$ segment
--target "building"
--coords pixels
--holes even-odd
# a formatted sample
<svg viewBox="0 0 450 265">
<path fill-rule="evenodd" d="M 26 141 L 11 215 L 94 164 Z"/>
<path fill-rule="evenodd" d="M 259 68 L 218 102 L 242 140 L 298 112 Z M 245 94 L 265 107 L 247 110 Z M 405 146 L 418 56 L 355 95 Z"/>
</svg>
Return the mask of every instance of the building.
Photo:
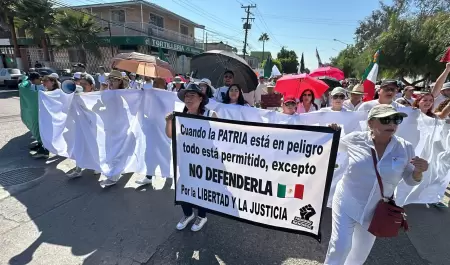
<svg viewBox="0 0 450 265">
<path fill-rule="evenodd" d="M 250 56 L 258 58 L 260 61 L 261 62 L 262 62 L 268 58 L 269 55 L 271 58 L 275 58 L 270 54 L 272 53 L 268 51 L 264 51 L 264 53 L 261 51 L 252 51 L 250 54 Z"/>
<path fill-rule="evenodd" d="M 237 52 L 237 49 L 234 47 L 224 43 L 221 40 L 220 42 L 216 42 L 206 43 L 204 44 L 205 50 L 205 51 L 216 50 L 222 50 L 230 52 Z"/>
<path fill-rule="evenodd" d="M 247 55 L 246 54 L 245 59 L 243 55 L 238 55 L 239 57 L 244 58 L 244 59 L 252 69 L 256 69 L 260 68 L 261 60 L 260 62 L 259 58 Z"/>
<path fill-rule="evenodd" d="M 83 12 L 88 12 L 97 18 L 98 24 L 106 30 L 98 35 L 105 45 L 101 47 L 103 59 L 100 61 L 95 58 L 87 58 L 87 66 L 89 71 L 95 71 L 98 66 L 103 65 L 109 65 L 111 57 L 115 54 L 123 52 L 130 52 L 134 51 L 147 54 L 159 55 L 162 51 L 167 60 L 177 72 L 184 73 L 190 71 L 190 59 L 195 55 L 203 52 L 203 41 L 195 39 L 195 29 L 204 29 L 204 26 L 198 24 L 173 12 L 153 3 L 141 0 L 128 1 L 76 6 L 70 7 L 73 9 L 78 9 Z M 77 57 L 77 52 L 73 52 L 67 51 L 63 53 L 56 51 L 53 57 L 53 62 L 49 62 L 50 65 L 59 68 L 70 68 L 70 63 L 79 61 Z M 38 50 L 28 58 L 31 63 L 37 60 L 42 61 L 41 55 Z M 19 44 L 32 46 L 33 40 L 22 38 Z"/>
</svg>

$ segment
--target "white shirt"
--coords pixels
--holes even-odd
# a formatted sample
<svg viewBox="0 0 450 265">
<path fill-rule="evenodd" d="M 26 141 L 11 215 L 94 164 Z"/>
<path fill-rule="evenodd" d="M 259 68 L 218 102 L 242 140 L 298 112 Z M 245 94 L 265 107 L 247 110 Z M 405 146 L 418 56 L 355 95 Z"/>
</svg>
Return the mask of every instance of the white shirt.
<svg viewBox="0 0 450 265">
<path fill-rule="evenodd" d="M 338 211 L 343 212 L 367 229 L 372 219 L 375 208 L 381 197 L 381 193 L 374 168 L 371 148 L 375 149 L 373 143 L 370 132 L 353 132 L 341 138 L 340 143 L 339 150 L 348 154 L 348 160 L 344 161 L 349 165 L 338 165 L 347 167 L 343 177 L 338 183 L 336 187 L 336 191 L 333 198 L 333 206 L 337 205 Z M 415 167 L 409 162 L 415 155 L 413 146 L 405 140 L 397 136 L 393 136 L 384 153 L 377 163 L 377 167 L 383 183 L 384 197 L 391 197 L 399 182 L 403 179 L 405 183 L 411 186 L 417 185 L 421 182 L 416 181 L 411 177 Z"/>
<path fill-rule="evenodd" d="M 362 99 L 357 105 L 353 105 L 350 99 L 348 99 L 343 102 L 343 107 L 350 111 L 354 111 L 358 109 L 363 102 Z"/>
<path fill-rule="evenodd" d="M 433 110 L 437 108 L 440 104 L 441 103 L 447 99 L 449 99 L 441 93 L 434 99 L 434 101 Z"/>
<path fill-rule="evenodd" d="M 268 93 L 266 89 L 267 89 L 267 85 L 263 83 L 259 83 L 255 91 L 254 95 L 254 99 L 255 103 L 260 103 L 261 101 L 261 95 L 269 94 Z"/>
<path fill-rule="evenodd" d="M 227 86 L 223 86 L 221 87 L 216 89 L 216 92 L 214 96 L 218 102 L 223 102 L 223 97 L 222 93 L 226 94 L 228 90 L 229 87 Z"/>
<path fill-rule="evenodd" d="M 408 106 L 412 106 L 412 104 L 413 104 L 415 100 L 414 98 L 408 99 L 402 96 L 403 97 L 401 97 L 397 99 L 396 98 L 396 102 L 401 104 L 400 102 L 404 100 L 405 101 L 409 102 L 410 105 Z"/>
<path fill-rule="evenodd" d="M 140 83 L 139 81 L 135 80 L 130 80 L 129 84 L 129 88 L 132 89 L 140 89 L 141 84 Z"/>
<path fill-rule="evenodd" d="M 324 107 L 326 108 L 322 108 L 318 111 L 321 112 L 337 112 L 339 111 L 336 111 L 332 110 L 332 107 Z M 341 107 L 343 108 L 338 112 L 345 112 L 350 111 L 346 109 L 347 108 Z"/>
<path fill-rule="evenodd" d="M 149 82 L 144 82 L 142 86 L 142 89 L 149 89 L 153 88 L 152 82 L 151 81 Z"/>
<path fill-rule="evenodd" d="M 364 111 L 368 112 L 374 107 L 380 104 L 378 99 L 373 100 L 369 101 L 368 101 L 361 104 L 356 110 L 359 111 Z M 405 107 L 405 106 L 394 101 L 390 104 L 396 109 L 401 107 Z"/>
<path fill-rule="evenodd" d="M 320 107 L 316 108 L 312 103 L 310 107 L 310 108 L 307 112 L 305 109 L 303 105 L 304 104 L 300 102 L 299 104 L 298 102 L 297 109 L 297 113 L 307 113 L 316 111 L 320 109 Z"/>
</svg>

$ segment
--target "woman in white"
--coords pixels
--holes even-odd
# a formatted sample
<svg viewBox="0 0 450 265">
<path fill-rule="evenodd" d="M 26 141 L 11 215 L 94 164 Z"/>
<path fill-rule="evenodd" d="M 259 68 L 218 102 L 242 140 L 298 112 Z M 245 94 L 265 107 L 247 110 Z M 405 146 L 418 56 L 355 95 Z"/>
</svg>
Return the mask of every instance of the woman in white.
<svg viewBox="0 0 450 265">
<path fill-rule="evenodd" d="M 428 169 L 428 162 L 414 155 L 414 149 L 410 143 L 401 138 L 394 135 L 398 126 L 407 115 L 397 111 L 392 105 L 381 104 L 372 108 L 369 113 L 368 120 L 369 131 L 363 132 L 353 132 L 343 137 L 340 142 L 340 148 L 349 155 L 348 167 L 342 179 L 338 182 L 333 199 L 332 210 L 332 233 L 324 265 L 362 265 L 368 257 L 376 238 L 368 230 L 371 221 L 377 204 L 382 198 L 373 163 L 371 148 L 376 151 L 378 163 L 377 168 L 381 176 L 384 188 L 384 196 L 391 196 L 399 182 L 403 179 L 407 185 L 418 185 L 422 179 L 422 173 Z"/>
<path fill-rule="evenodd" d="M 209 101 L 209 99 L 202 91 L 198 85 L 194 83 L 190 83 L 186 88 L 182 90 L 177 93 L 178 98 L 186 104 L 182 113 L 218 118 L 215 112 L 205 108 Z M 191 205 L 184 203 L 181 205 L 184 215 L 176 226 L 177 230 L 183 230 L 187 226 L 189 222 L 193 220 L 195 216 Z M 191 228 L 192 231 L 199 231 L 204 225 L 207 222 L 206 211 L 203 207 L 198 207 L 198 215 L 196 220 Z M 170 138 L 172 138 L 172 124 L 173 114 L 169 113 L 166 117 L 166 135 Z"/>
<path fill-rule="evenodd" d="M 406 86 L 404 89 L 402 96 L 402 97 L 399 98 L 395 100 L 396 102 L 401 104 L 407 107 L 411 107 L 412 106 L 414 102 L 414 98 L 412 96 L 414 92 L 414 87 L 412 86 Z"/>
<path fill-rule="evenodd" d="M 139 89 L 141 88 L 141 84 L 136 78 L 136 74 L 134 73 L 130 73 L 129 76 L 130 81 L 129 82 L 129 89 Z"/>
<path fill-rule="evenodd" d="M 344 112 L 349 111 L 343 107 L 343 103 L 346 97 L 346 90 L 341 87 L 337 87 L 332 90 L 330 94 L 331 96 L 331 107 L 327 107 L 323 108 L 320 109 L 321 112 Z"/>
<path fill-rule="evenodd" d="M 228 89 L 223 99 L 223 103 L 226 104 L 237 105 L 246 106 L 250 106 L 245 100 L 243 94 L 243 92 L 241 88 L 238 84 L 232 84 Z"/>
<path fill-rule="evenodd" d="M 350 94 L 350 98 L 344 101 L 343 106 L 345 108 L 350 111 L 355 111 L 363 102 L 363 97 L 365 93 L 364 92 L 364 88 L 362 84 L 357 84 L 349 91 L 347 92 Z"/>
<path fill-rule="evenodd" d="M 300 102 L 298 103 L 297 108 L 297 113 L 306 113 L 316 111 L 320 110 L 318 106 L 315 102 L 314 103 L 315 99 L 314 93 L 312 89 L 305 89 L 302 93 L 299 99 Z"/>
</svg>

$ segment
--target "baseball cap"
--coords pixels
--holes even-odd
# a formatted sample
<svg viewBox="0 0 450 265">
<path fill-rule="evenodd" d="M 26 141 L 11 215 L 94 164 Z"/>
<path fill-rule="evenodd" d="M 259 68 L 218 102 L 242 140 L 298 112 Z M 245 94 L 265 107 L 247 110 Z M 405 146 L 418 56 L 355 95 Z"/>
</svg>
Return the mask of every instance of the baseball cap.
<svg viewBox="0 0 450 265">
<path fill-rule="evenodd" d="M 51 73 L 49 76 L 53 77 L 57 79 L 59 79 L 59 75 L 56 73 Z"/>
<path fill-rule="evenodd" d="M 335 95 L 340 94 L 346 95 L 347 90 L 343 89 L 345 88 L 340 87 L 336 87 L 331 91 L 330 95 L 331 93 L 331 96 Z"/>
<path fill-rule="evenodd" d="M 407 117 L 408 116 L 407 114 L 402 112 L 398 112 L 392 105 L 384 104 L 379 104 L 371 109 L 368 115 L 368 120 L 375 118 L 381 118 L 388 117 L 394 115 L 399 115 L 403 117 Z"/>
<path fill-rule="evenodd" d="M 75 72 L 73 76 L 73 79 L 80 79 L 82 75 L 82 73 L 80 72 Z"/>
<path fill-rule="evenodd" d="M 86 68 L 84 64 L 82 63 L 77 63 L 71 66 L 76 67 Z"/>
<path fill-rule="evenodd" d="M 296 103 L 296 101 L 295 97 L 291 96 L 288 96 L 284 98 L 283 103 L 287 103 L 291 102 Z"/>
<path fill-rule="evenodd" d="M 390 79 L 386 79 L 384 80 L 383 80 L 380 87 L 382 88 L 383 87 L 391 85 L 394 86 L 398 87 L 398 83 L 397 80 Z"/>
<path fill-rule="evenodd" d="M 446 82 L 448 83 L 444 83 L 441 89 L 442 90 L 450 89 L 450 82 Z"/>
</svg>

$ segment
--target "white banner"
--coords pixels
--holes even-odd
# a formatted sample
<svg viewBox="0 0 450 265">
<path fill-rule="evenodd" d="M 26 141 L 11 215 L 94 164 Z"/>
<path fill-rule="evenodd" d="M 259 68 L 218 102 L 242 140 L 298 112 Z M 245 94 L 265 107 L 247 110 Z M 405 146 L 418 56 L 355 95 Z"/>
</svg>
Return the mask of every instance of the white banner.
<svg viewBox="0 0 450 265">
<path fill-rule="evenodd" d="M 172 176 L 170 139 L 165 135 L 165 115 L 175 110 L 181 111 L 184 106 L 178 99 L 175 93 L 157 89 L 142 90 L 116 90 L 69 95 L 57 90 L 50 92 L 39 92 L 39 123 L 42 141 L 50 152 L 76 160 L 80 167 L 98 170 L 107 176 L 129 172 L 166 177 Z M 450 180 L 450 125 L 422 114 L 417 110 L 403 108 L 409 115 L 398 128 L 397 135 L 412 143 L 417 155 L 429 161 L 430 165 L 429 170 L 424 173 L 424 179 L 420 185 L 411 188 L 401 181 L 396 191 L 396 200 L 399 205 L 415 203 L 433 203 L 441 200 Z M 207 107 L 217 112 L 219 118 L 234 120 L 276 124 L 309 125 L 324 125 L 334 122 L 343 126 L 341 137 L 350 132 L 366 130 L 367 122 L 367 112 L 316 112 L 290 116 L 277 112 L 248 107 L 222 104 L 211 100 Z M 331 199 L 335 185 L 346 169 L 347 154 L 339 152 L 330 194 Z"/>
<path fill-rule="evenodd" d="M 183 202 L 195 205 L 229 216 L 270 227 L 302 233 L 315 237 L 320 241 L 320 222 L 323 209 L 326 205 L 326 195 L 331 183 L 336 158 L 340 132 L 335 131 L 328 127 L 253 123 L 202 117 L 176 113 L 174 123 L 173 144 L 175 160 L 174 165 L 178 170 L 176 177 L 176 202 Z"/>
</svg>

